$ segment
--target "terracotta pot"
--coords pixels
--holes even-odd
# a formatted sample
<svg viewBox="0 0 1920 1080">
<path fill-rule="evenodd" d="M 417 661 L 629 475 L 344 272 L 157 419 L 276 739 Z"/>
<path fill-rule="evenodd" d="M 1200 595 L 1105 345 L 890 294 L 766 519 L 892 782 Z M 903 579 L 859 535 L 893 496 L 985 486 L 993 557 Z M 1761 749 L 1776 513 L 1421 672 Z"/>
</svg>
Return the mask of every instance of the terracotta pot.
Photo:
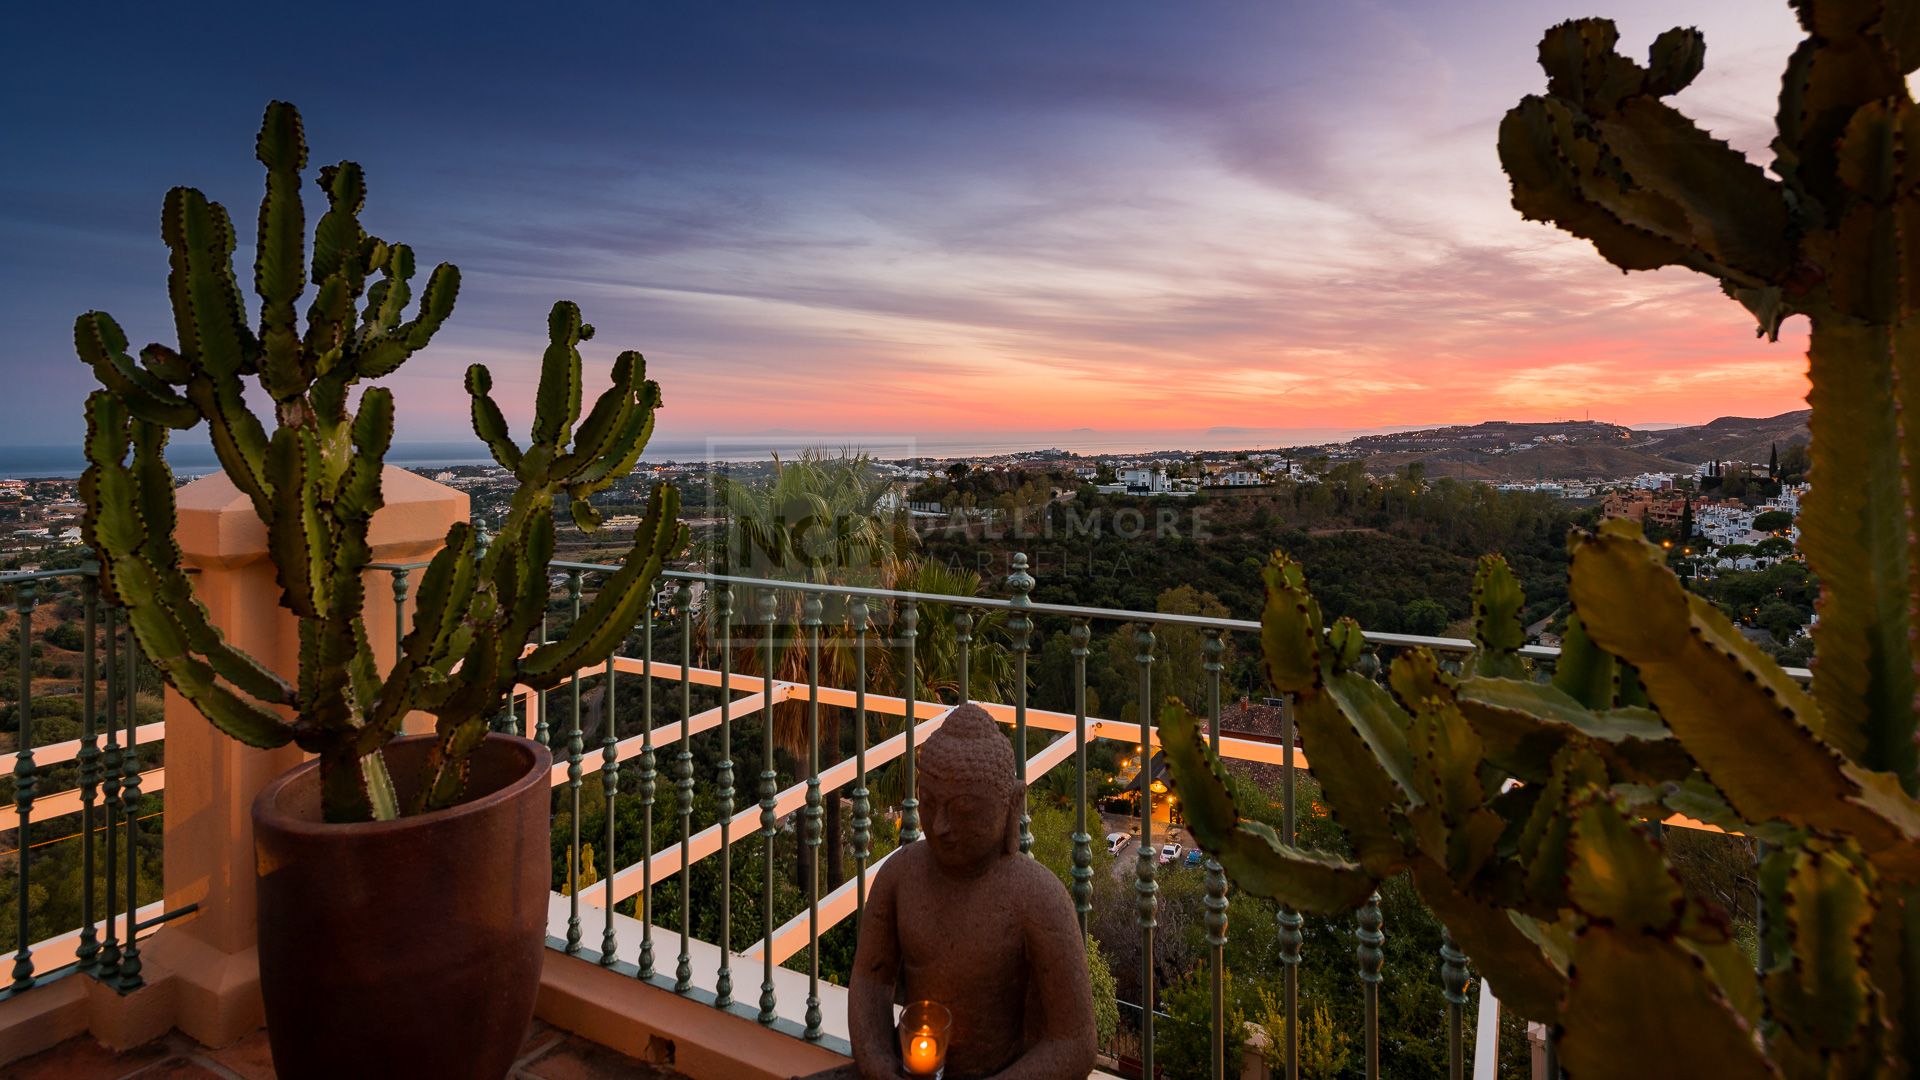
<svg viewBox="0 0 1920 1080">
<path fill-rule="evenodd" d="M 550 872 L 550 753 L 527 739 L 492 733 L 473 757 L 467 802 L 446 810 L 389 822 L 329 825 L 321 820 L 318 763 L 309 762 L 272 781 L 252 805 L 257 864 L 260 979 L 275 1069 L 281 1080 L 395 1077 L 495 1080 L 506 1075 L 531 1023 L 543 959 Z M 434 736 L 398 738 L 387 749 L 389 765 L 402 799 Z"/>
</svg>

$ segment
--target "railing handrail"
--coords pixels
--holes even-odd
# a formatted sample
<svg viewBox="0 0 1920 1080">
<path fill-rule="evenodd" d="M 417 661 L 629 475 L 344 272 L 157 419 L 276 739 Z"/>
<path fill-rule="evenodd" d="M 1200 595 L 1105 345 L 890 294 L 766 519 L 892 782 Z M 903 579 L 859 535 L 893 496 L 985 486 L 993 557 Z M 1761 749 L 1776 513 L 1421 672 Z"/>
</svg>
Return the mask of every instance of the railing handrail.
<svg viewBox="0 0 1920 1080">
<path fill-rule="evenodd" d="M 1031 615 L 1052 615 L 1066 618 L 1122 622 L 1137 622 L 1258 634 L 1262 624 L 1252 620 L 1037 602 L 1021 602 L 1003 598 L 930 593 L 865 586 L 852 586 L 718 574 L 709 572 L 667 569 L 660 574 L 663 578 L 758 588 L 769 588 L 866 599 L 888 599 L 963 606 L 989 610 L 1023 611 Z M 1469 639 L 1363 630 L 1367 642 L 1402 649 L 1424 647 L 1439 654 L 1464 654 L 1473 652 L 1476 644 Z M 556 570 L 611 573 L 620 570 L 619 565 L 556 560 L 549 565 Z M 1527 659 L 1554 661 L 1562 654 L 1558 646 L 1525 645 L 1516 652 Z M 426 562 L 402 564 L 371 564 L 369 570 L 409 571 L 426 566 Z M 1783 668 L 1788 676 L 1803 684 L 1813 679 L 1810 668 Z"/>
<path fill-rule="evenodd" d="M 51 579 L 69 576 L 98 577 L 99 567 L 97 563 L 89 562 L 77 567 L 30 571 L 0 571 L 0 585 Z"/>
</svg>

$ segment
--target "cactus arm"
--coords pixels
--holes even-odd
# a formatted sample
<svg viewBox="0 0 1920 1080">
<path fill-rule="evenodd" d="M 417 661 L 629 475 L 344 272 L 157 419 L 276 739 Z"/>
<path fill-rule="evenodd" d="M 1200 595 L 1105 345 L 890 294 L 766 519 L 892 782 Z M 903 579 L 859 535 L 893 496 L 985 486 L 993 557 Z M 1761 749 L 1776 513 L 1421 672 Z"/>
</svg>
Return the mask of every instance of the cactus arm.
<svg viewBox="0 0 1920 1080">
<path fill-rule="evenodd" d="M 372 752 L 360 758 L 363 781 L 368 793 L 370 817 L 374 820 L 394 820 L 400 815 L 400 807 L 393 780 L 387 767 L 383 752 Z"/>
<path fill-rule="evenodd" d="M 317 438 L 311 428 L 279 427 L 269 442 L 267 468 L 274 490 L 285 493 L 287 500 L 266 521 L 268 546 L 282 590 L 282 601 L 299 619 L 320 619 L 326 602 L 320 591 L 325 575 L 327 537 L 316 490 L 321 464 Z"/>
<path fill-rule="evenodd" d="M 489 370 L 482 364 L 471 364 L 466 372 L 465 385 L 471 399 L 472 427 L 476 434 L 487 446 L 495 461 L 503 468 L 518 476 L 522 455 L 511 436 L 503 414 L 490 395 L 492 382 Z"/>
<path fill-rule="evenodd" d="M 1664 564 L 1660 551 L 1637 537 L 1637 529 L 1609 526 L 1578 544 L 1569 592 L 1597 643 L 1638 668 L 1649 694 L 1674 733 L 1738 814 L 1756 822 L 1775 820 L 1854 835 L 1882 870 L 1909 879 L 1920 867 L 1920 808 L 1899 789 L 1896 776 L 1859 770 L 1819 737 L 1820 708 L 1705 601 L 1687 594 Z"/>
<path fill-rule="evenodd" d="M 581 398 L 581 359 L 577 346 L 580 341 L 591 337 L 591 329 L 584 326 L 578 306 L 562 300 L 553 305 L 549 315 L 549 343 L 542 360 L 541 375 L 536 393 L 532 443 L 547 450 L 550 462 L 567 443 L 580 410 Z"/>
<path fill-rule="evenodd" d="M 410 246 L 403 243 L 389 244 L 382 279 L 369 287 L 367 295 L 368 302 L 364 316 L 362 334 L 369 338 L 389 332 L 398 326 L 412 295 L 410 282 L 415 272 L 414 254 Z"/>
<path fill-rule="evenodd" d="M 163 209 L 163 237 L 172 251 L 176 324 L 183 353 L 203 371 L 217 378 L 249 373 L 260 346 L 246 326 L 244 308 L 231 264 L 235 243 L 233 226 L 225 209 L 190 187 L 170 190 Z"/>
<path fill-rule="evenodd" d="M 203 658 L 215 674 L 248 695 L 270 704 L 291 704 L 293 691 L 286 681 L 252 657 L 226 643 L 193 592 L 191 580 L 179 568 L 183 557 L 173 534 L 167 530 L 148 527 L 148 523 L 175 520 L 174 482 L 163 453 L 168 429 L 158 425 L 135 421 L 132 426 L 134 458 L 130 474 L 134 479 L 141 538 L 137 556 L 151 571 L 151 585 L 146 595 L 177 624 L 189 650 Z"/>
<path fill-rule="evenodd" d="M 1443 865 L 1455 880 L 1473 880 L 1493 855 L 1507 823 L 1486 807 L 1486 791 L 1479 775 L 1485 752 L 1478 736 L 1448 697 L 1430 697 L 1419 703 L 1407 732 L 1415 789 L 1424 803 L 1407 812 L 1417 842 L 1427 857 Z"/>
<path fill-rule="evenodd" d="M 317 181 L 328 196 L 329 206 L 316 225 L 310 278 L 318 288 L 307 314 L 306 350 L 314 359 L 316 374 L 325 374 L 337 364 L 351 332 L 355 306 L 365 287 L 365 276 L 381 245 L 365 231 L 358 218 L 365 201 L 365 179 L 359 166 L 351 161 L 321 168 Z"/>
<path fill-rule="evenodd" d="M 1725 923 L 1688 898 L 1652 840 L 1632 824 L 1616 804 L 1592 798 L 1578 808 L 1573 830 L 1567 882 L 1569 899 L 1586 919 L 1573 944 L 1565 1015 L 1579 1018 L 1562 1032 L 1561 1052 L 1569 1070 L 1580 1075 L 1635 1075 L 1647 1064 L 1643 1056 L 1622 1048 L 1637 1046 L 1657 1047 L 1664 1067 L 1685 1070 L 1674 1075 L 1778 1076 L 1760 1049 L 1738 1004 L 1729 997 L 1696 945 L 1711 949 L 1728 944 Z M 1749 984 L 1753 979 L 1737 964 L 1738 978 Z"/>
<path fill-rule="evenodd" d="M 1712 138 L 1659 98 L 1690 79 L 1704 46 L 1691 31 L 1671 31 L 1656 42 L 1651 72 L 1614 52 L 1618 32 L 1606 20 L 1577 20 L 1548 30 L 1539 54 L 1549 77 L 1548 96 L 1524 98 L 1502 121 L 1499 138 L 1500 159 L 1513 184 L 1513 204 L 1527 219 L 1548 221 L 1593 242 L 1603 256 L 1625 271 L 1683 264 L 1743 288 L 1779 285 L 1793 265 L 1787 203 L 1781 186 L 1725 143 Z"/>
<path fill-rule="evenodd" d="M 1323 626 L 1317 603 L 1306 589 L 1303 570 L 1299 563 L 1276 551 L 1263 571 L 1266 597 L 1262 618 L 1261 640 L 1266 669 L 1275 689 L 1285 693 L 1305 693 L 1316 690 L 1321 684 L 1322 670 L 1320 647 Z"/>
<path fill-rule="evenodd" d="M 1617 701 L 1619 689 L 1619 665 L 1614 658 L 1593 644 L 1577 614 L 1568 617 L 1560 651 L 1554 667 L 1552 685 L 1588 709 L 1602 710 L 1612 708 Z"/>
<path fill-rule="evenodd" d="M 1680 942 L 1664 940 L 1615 926 L 1598 925 L 1583 930 L 1571 951 L 1569 986 L 1563 1007 L 1564 1015 L 1579 1019 L 1559 1031 L 1559 1057 L 1569 1076 L 1632 1079 L 1647 1077 L 1650 1056 L 1658 1054 L 1657 1075 L 1706 1076 L 1742 1080 L 1781 1075 L 1763 1055 L 1749 1026 L 1714 979 L 1699 953 Z"/>
<path fill-rule="evenodd" d="M 687 530 L 676 523 L 679 505 L 678 491 L 671 484 L 656 485 L 650 495 L 648 508 L 620 569 L 606 579 L 589 607 L 561 640 L 540 646 L 519 662 L 516 679 L 536 688 L 550 687 L 585 664 L 602 658 L 627 636 L 650 598 L 650 587 L 667 561 L 686 548 Z"/>
<path fill-rule="evenodd" d="M 436 711 L 438 739 L 425 764 L 425 779 L 415 800 L 414 813 L 451 806 L 465 789 L 470 769 L 470 756 L 487 735 L 486 718 L 494 711 L 510 683 L 502 677 L 506 673 L 499 662 L 498 651 L 477 639 L 462 661 L 461 678 Z"/>
<path fill-rule="evenodd" d="M 299 190 L 308 152 L 299 115 L 291 105 L 277 101 L 268 104 L 256 145 L 256 157 L 267 169 L 266 190 L 260 206 L 254 279 L 255 291 L 260 297 L 260 371 L 264 388 L 276 402 L 289 401 L 304 392 L 311 379 L 296 323 L 296 302 L 305 286 L 305 222 Z"/>
<path fill-rule="evenodd" d="M 89 312 L 76 319 L 74 336 L 77 354 L 93 369 L 101 384 L 122 397 L 133 414 L 139 418 L 178 429 L 189 429 L 199 422 L 200 414 L 191 401 L 176 392 L 161 378 L 136 364 L 126 353 L 127 340 L 122 330 L 110 316 L 100 312 Z"/>
<path fill-rule="evenodd" d="M 1336 818 L 1346 832 L 1360 863 L 1377 878 L 1389 877 L 1405 863 L 1404 846 L 1395 831 L 1390 810 L 1414 799 L 1403 735 L 1398 755 L 1389 763 L 1376 750 L 1363 729 L 1396 724 L 1386 710 L 1399 711 L 1380 689 L 1377 698 L 1362 688 L 1368 683 L 1356 674 L 1340 676 L 1359 685 L 1347 688 L 1347 696 L 1359 708 L 1353 713 L 1328 692 L 1299 698 L 1296 714 L 1301 737 L 1312 748 L 1314 777 L 1319 781 Z"/>
<path fill-rule="evenodd" d="M 1554 754 L 1571 738 L 1594 739 L 1609 762 L 1617 768 L 1650 781 L 1681 780 L 1692 770 L 1689 760 L 1657 713 L 1645 708 L 1589 709 L 1551 685 L 1517 680 L 1477 677 L 1461 681 L 1454 693 L 1461 710 L 1485 742 L 1487 760 L 1518 779 L 1534 783 L 1546 777 Z"/>
<path fill-rule="evenodd" d="M 580 424 L 575 436 L 573 451 L 556 460 L 555 473 L 570 480 L 577 478 L 585 467 L 624 447 L 618 445 L 619 438 L 626 430 L 626 422 L 635 407 L 637 388 L 643 381 L 637 378 L 641 354 L 630 351 L 621 353 L 614 364 L 609 388 L 601 394 Z"/>
<path fill-rule="evenodd" d="M 1813 486 L 1807 496 L 1800 545 L 1821 584 L 1820 620 L 1815 629 L 1815 695 L 1827 720 L 1824 736 L 1853 760 L 1869 768 L 1895 771 L 1909 792 L 1920 791 L 1920 763 L 1914 742 L 1917 648 L 1911 637 L 1920 600 L 1920 548 L 1913 539 L 1910 503 L 1920 471 L 1920 436 L 1910 410 L 1920 406 L 1919 324 L 1835 317 L 1815 321 L 1809 355 Z M 1867 201 L 1892 185 L 1901 139 L 1882 110 L 1864 110 L 1842 147 L 1854 163 L 1845 173 Z M 1875 253 L 1850 275 L 1836 275 L 1831 286 L 1837 297 L 1868 314 L 1885 315 L 1900 289 L 1920 286 L 1920 275 L 1905 271 L 1897 251 L 1863 241 L 1859 246 Z M 1871 228 L 1891 238 L 1909 234 L 1886 220 Z M 1920 209 L 1920 200 L 1908 194 L 1902 201 Z"/>
<path fill-rule="evenodd" d="M 1773 1002 L 1781 1031 L 1774 1041 L 1777 1048 L 1782 1037 L 1798 1044 L 1801 1051 L 1816 1060 L 1854 1046 L 1874 1011 L 1871 971 L 1863 959 L 1876 908 L 1862 869 L 1843 852 L 1817 840 L 1797 852 L 1786 880 L 1784 911 L 1789 947 L 1797 962 L 1768 972 L 1766 982 L 1767 997 Z"/>
<path fill-rule="evenodd" d="M 1526 668 L 1516 651 L 1526 643 L 1523 622 L 1525 598 L 1520 585 L 1503 558 L 1496 555 L 1482 556 L 1477 565 L 1472 590 L 1473 633 L 1478 649 L 1468 664 L 1468 674 L 1519 678 L 1526 676 Z"/>
<path fill-rule="evenodd" d="M 452 312 L 459 291 L 459 273 L 453 265 L 444 263 L 437 266 L 429 276 L 416 317 L 390 331 L 376 335 L 360 351 L 353 369 L 360 378 L 377 378 L 389 374 L 416 351 L 425 348 Z M 405 288 L 397 281 L 393 287 Z"/>
<path fill-rule="evenodd" d="M 1426 858 L 1416 858 L 1411 865 L 1413 880 L 1422 900 L 1451 933 L 1457 945 L 1471 957 L 1505 1008 L 1509 1007 L 1525 1018 L 1545 1022 L 1555 1018 L 1567 981 L 1564 958 L 1534 920 L 1458 892 L 1446 871 Z"/>
<path fill-rule="evenodd" d="M 662 404 L 659 385 L 651 380 L 641 381 L 636 405 L 627 412 L 624 423 L 610 449 L 580 469 L 569 488 L 570 493 L 577 490 L 589 496 L 609 486 L 614 479 L 628 474 L 637 463 L 652 435 L 656 409 Z"/>
<path fill-rule="evenodd" d="M 176 562 L 155 564 L 150 555 L 157 546 L 174 544 L 170 534 L 154 540 L 146 522 L 159 505 L 172 506 L 172 484 L 159 455 L 166 428 L 131 419 L 123 402 L 107 391 L 95 391 L 87 400 L 88 434 L 84 445 L 90 463 L 80 482 L 81 497 L 90 508 L 82 530 L 103 561 L 102 585 L 108 597 L 125 608 L 135 635 L 161 675 L 218 726 L 243 742 L 264 747 L 284 745 L 292 736 L 291 728 L 269 709 L 240 697 L 218 680 L 222 677 L 275 703 L 286 699 L 285 685 L 255 662 L 220 642 L 217 631 L 210 627 Z M 196 641 L 214 645 L 213 656 L 219 667 L 194 654 Z M 136 453 L 133 470 L 125 464 L 131 427 Z"/>
<path fill-rule="evenodd" d="M 1182 803 L 1186 825 L 1198 844 L 1218 860 L 1240 890 L 1288 904 L 1292 908 L 1319 914 L 1338 914 L 1359 907 L 1377 887 L 1377 881 L 1357 865 L 1330 854 L 1302 849 L 1284 843 L 1265 825 L 1239 818 L 1229 780 L 1217 756 L 1205 745 L 1194 717 L 1175 701 L 1164 705 L 1159 720 L 1161 744 Z"/>
</svg>

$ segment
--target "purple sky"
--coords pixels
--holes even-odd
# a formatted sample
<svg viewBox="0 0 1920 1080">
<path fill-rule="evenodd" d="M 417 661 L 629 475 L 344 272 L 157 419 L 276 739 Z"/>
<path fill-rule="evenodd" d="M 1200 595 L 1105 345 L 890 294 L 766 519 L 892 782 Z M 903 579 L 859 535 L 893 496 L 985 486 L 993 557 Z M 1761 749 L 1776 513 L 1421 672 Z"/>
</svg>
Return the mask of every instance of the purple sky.
<svg viewBox="0 0 1920 1080">
<path fill-rule="evenodd" d="M 156 211 L 169 185 L 198 185 L 250 224 L 261 185 L 251 146 L 263 103 L 282 96 L 302 107 L 315 162 L 356 158 L 369 171 L 369 229 L 463 268 L 466 285 L 450 328 L 394 378 L 403 440 L 460 438 L 467 428 L 458 373 L 473 359 L 491 364 L 508 417 L 524 424 L 548 305 L 575 298 L 600 329 L 589 362 L 639 347 L 665 389 L 662 438 L 786 430 L 935 439 L 961 434 L 1373 427 L 1498 418 L 1678 422 L 1797 409 L 1804 391 L 1804 331 L 1757 343 L 1749 317 L 1706 280 L 1678 270 L 1622 277 L 1582 243 L 1518 218 L 1495 160 L 1494 129 L 1506 107 L 1545 84 L 1533 57 L 1542 29 L 1571 15 L 1613 16 L 1632 55 L 1677 21 L 1706 32 L 1708 70 L 1677 102 L 1724 138 L 1764 159 L 1779 71 L 1798 34 L 1784 2 L 1476 2 L 627 5 L 551 16 L 524 6 L 349 14 L 274 5 L 114 14 L 50 4 L 11 14 L 0 52 L 0 363 L 11 391 L 0 402 L 0 445 L 74 441 L 90 376 L 71 353 L 72 317 L 92 307 L 115 313 L 137 343 L 170 335 Z"/>
</svg>

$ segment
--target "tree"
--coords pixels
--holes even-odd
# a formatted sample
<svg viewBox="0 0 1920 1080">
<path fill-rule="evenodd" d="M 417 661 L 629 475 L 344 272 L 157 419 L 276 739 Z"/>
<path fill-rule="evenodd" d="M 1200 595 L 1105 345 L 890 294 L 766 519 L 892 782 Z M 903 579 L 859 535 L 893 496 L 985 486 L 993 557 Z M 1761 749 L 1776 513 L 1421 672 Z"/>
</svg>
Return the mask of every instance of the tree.
<svg viewBox="0 0 1920 1080">
<path fill-rule="evenodd" d="M 1206 1080 L 1211 1074 L 1213 1024 L 1210 974 L 1204 964 L 1193 968 L 1165 992 L 1161 1000 L 1168 1015 L 1157 1032 L 1156 1049 L 1168 1080 Z M 1231 968 L 1223 974 L 1225 1075 L 1240 1076 L 1245 1040 L 1246 1012 L 1235 994 L 1233 973 Z"/>
<path fill-rule="evenodd" d="M 948 466 L 944 471 L 949 478 L 956 483 L 964 479 L 970 471 L 970 465 L 964 461 L 956 461 Z"/>
<path fill-rule="evenodd" d="M 706 561 L 719 573 L 804 583 L 893 587 L 902 576 L 917 540 L 905 520 L 880 509 L 891 484 L 864 454 L 830 456 L 808 451 L 792 462 L 775 458 L 773 476 L 763 484 L 743 484 L 723 475 L 715 478 L 715 491 L 727 520 L 718 541 L 705 544 Z M 850 603 L 842 597 L 820 596 L 820 684 L 847 688 L 854 683 L 857 661 Z M 811 655 L 803 594 L 797 589 L 777 593 L 774 678 L 798 683 L 808 680 Z M 803 762 L 808 748 L 807 703 L 791 700 L 769 709 L 777 745 Z M 837 788 L 826 793 L 824 822 L 828 889 L 843 881 L 842 792 Z M 820 710 L 819 750 L 822 769 L 841 760 L 841 709 Z M 733 605 L 736 635 L 759 634 L 758 609 L 747 606 L 752 599 L 740 594 Z M 748 675 L 763 673 L 763 645 L 734 649 L 734 671 Z M 891 662 L 887 648 L 867 649 L 869 679 L 882 680 Z M 713 650 L 716 633 L 697 633 L 703 654 Z M 796 881 L 806 876 L 805 849 Z M 699 617 L 711 619 L 711 604 Z"/>
<path fill-rule="evenodd" d="M 1792 527 L 1794 520 L 1792 513 L 1784 510 L 1772 510 L 1757 514 L 1753 520 L 1752 528 L 1757 531 L 1764 532 L 1782 532 Z"/>
<path fill-rule="evenodd" d="M 1407 604 L 1403 610 L 1401 622 L 1407 633 L 1428 636 L 1436 636 L 1442 633 L 1450 622 L 1450 618 L 1444 605 L 1429 597 L 1420 597 Z"/>
<path fill-rule="evenodd" d="M 1757 543 L 1754 547 L 1756 554 L 1764 557 L 1777 558 L 1790 553 L 1794 547 L 1791 540 L 1785 537 L 1777 536 L 1768 536 Z"/>
<path fill-rule="evenodd" d="M 1777 443 L 1770 444 L 1770 455 L 1768 473 L 1769 479 L 1778 479 L 1779 471 L 1779 455 Z"/>
</svg>

